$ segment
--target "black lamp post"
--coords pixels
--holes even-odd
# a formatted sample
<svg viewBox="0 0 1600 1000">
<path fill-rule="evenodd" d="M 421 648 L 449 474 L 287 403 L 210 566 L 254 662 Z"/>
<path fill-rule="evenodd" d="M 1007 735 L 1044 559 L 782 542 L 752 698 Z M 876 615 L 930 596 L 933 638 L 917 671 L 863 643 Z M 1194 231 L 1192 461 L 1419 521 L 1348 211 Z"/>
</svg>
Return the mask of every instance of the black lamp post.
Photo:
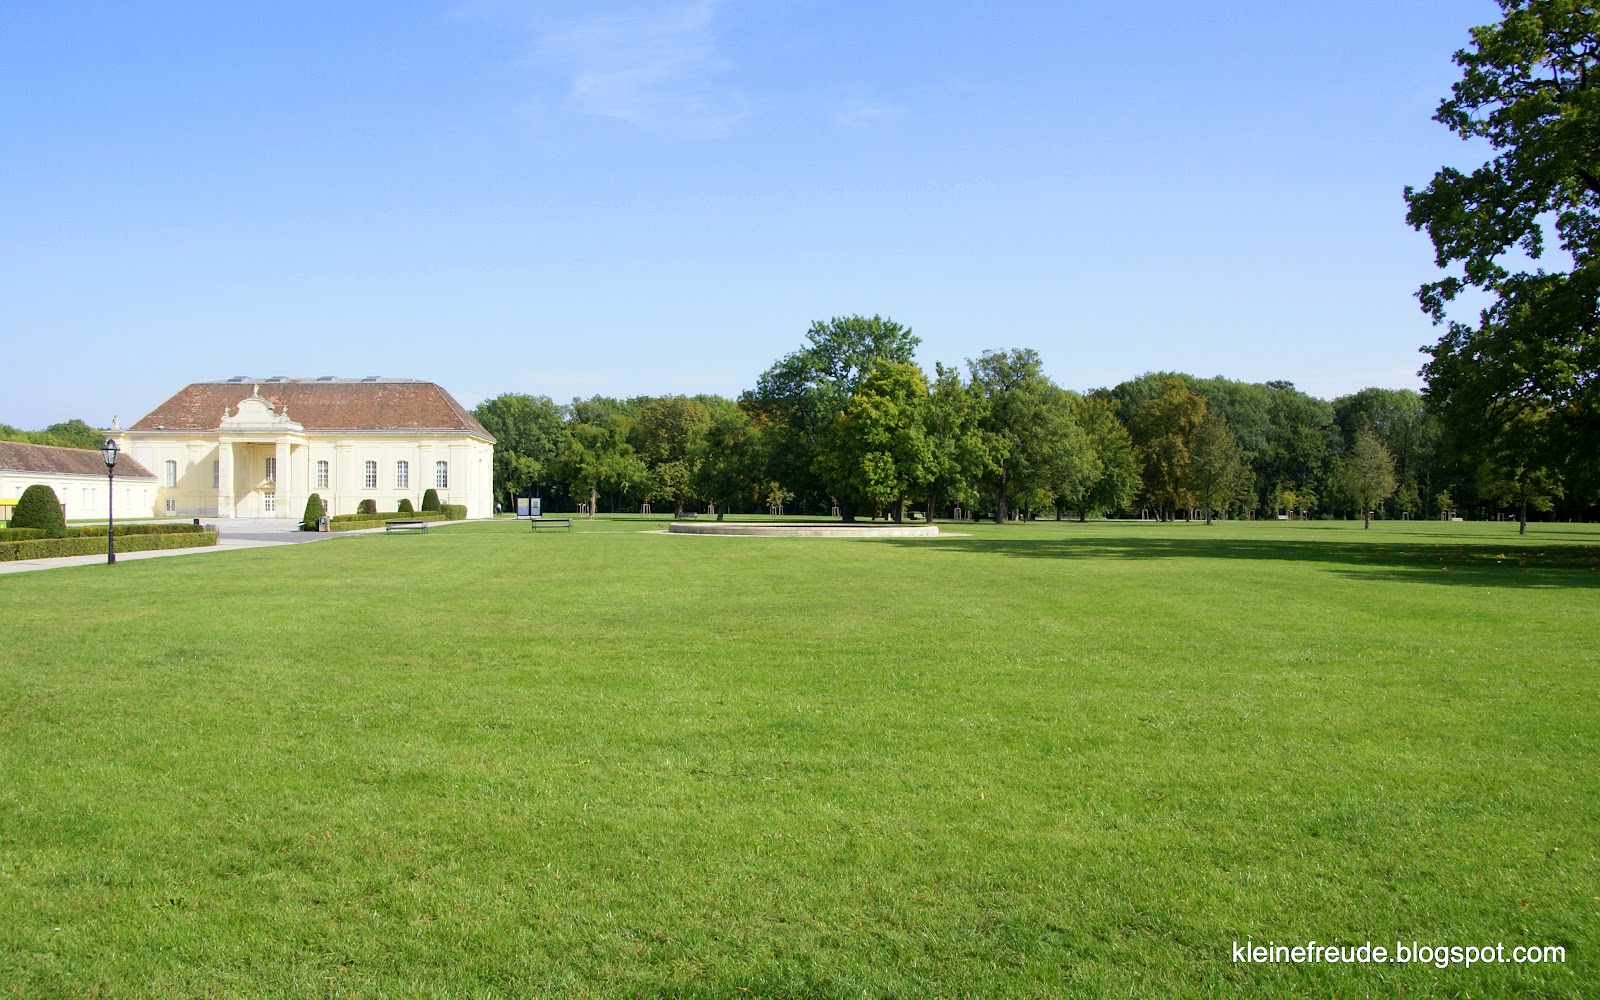
<svg viewBox="0 0 1600 1000">
<path fill-rule="evenodd" d="M 101 450 L 102 456 L 107 469 L 108 481 L 108 517 L 107 540 L 107 565 L 115 564 L 114 540 L 114 473 L 119 451 L 117 443 L 113 439 L 107 438 Z"/>
</svg>

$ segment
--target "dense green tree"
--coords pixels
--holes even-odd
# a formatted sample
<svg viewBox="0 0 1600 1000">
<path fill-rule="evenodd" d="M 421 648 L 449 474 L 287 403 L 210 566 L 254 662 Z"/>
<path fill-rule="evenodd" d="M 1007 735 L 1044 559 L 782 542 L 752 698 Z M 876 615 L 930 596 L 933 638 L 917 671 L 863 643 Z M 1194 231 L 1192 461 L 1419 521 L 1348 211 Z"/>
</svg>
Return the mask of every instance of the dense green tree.
<svg viewBox="0 0 1600 1000">
<path fill-rule="evenodd" d="M 1355 502 L 1361 511 L 1365 527 L 1370 528 L 1370 515 L 1375 506 L 1393 494 L 1398 486 L 1394 472 L 1394 458 L 1372 430 L 1363 428 L 1358 431 L 1350 452 L 1336 464 L 1333 479 L 1336 488 Z"/>
<path fill-rule="evenodd" d="M 693 459 L 692 487 L 695 494 L 715 504 L 717 520 L 722 520 L 727 512 L 757 498 L 766 474 L 768 462 L 760 428 L 745 410 L 737 405 L 710 407 L 710 423 L 700 438 Z"/>
<path fill-rule="evenodd" d="M 1056 419 L 1050 408 L 1061 400 L 1050 391 L 1055 388 L 1043 373 L 1039 354 L 1029 348 L 998 352 L 985 352 L 975 361 L 968 361 L 971 384 L 980 401 L 978 423 L 987 459 L 984 485 L 995 500 L 995 523 L 1006 522 L 1019 490 L 1039 488 L 1041 482 L 1039 463 L 1048 446 L 1042 439 L 1057 429 Z"/>
<path fill-rule="evenodd" d="M 922 373 L 914 364 L 879 359 L 864 376 L 825 439 L 814 467 L 828 490 L 842 502 L 869 509 L 875 518 L 892 511 L 895 521 L 903 521 L 905 500 L 926 490 L 932 478 L 932 441 L 928 428 L 931 412 L 928 386 Z"/>
<path fill-rule="evenodd" d="M 631 435 L 636 451 L 649 469 L 652 495 L 671 499 L 675 505 L 675 515 L 681 517 L 686 504 L 694 498 L 694 475 L 702 438 L 711 425 L 711 412 L 703 400 L 681 396 L 662 396 L 644 403 L 637 410 Z"/>
<path fill-rule="evenodd" d="M 1028 510 L 1035 511 L 1048 506 L 1053 508 L 1059 520 L 1066 505 L 1077 506 L 1101 471 L 1101 464 L 1087 436 L 1075 421 L 1074 412 L 1078 396 L 1047 381 L 1040 389 L 1041 402 L 1036 432 L 1021 438 L 1015 490 Z"/>
<path fill-rule="evenodd" d="M 1143 461 L 1142 477 L 1145 494 L 1162 520 L 1175 515 L 1176 511 L 1195 506 L 1190 469 L 1196 436 L 1206 411 L 1205 399 L 1189 389 L 1183 380 L 1169 379 L 1160 395 L 1147 399 L 1138 406 L 1130 429 Z"/>
<path fill-rule="evenodd" d="M 945 501 L 970 506 L 986 473 L 992 471 L 987 437 L 979 426 L 984 404 L 972 385 L 963 382 L 959 370 L 936 363 L 934 383 L 930 386 L 927 427 L 930 445 L 927 492 L 927 516 L 931 521 Z"/>
<path fill-rule="evenodd" d="M 50 487 L 42 484 L 34 484 L 25 488 L 11 514 L 10 527 L 40 529 L 45 532 L 45 537 L 62 538 L 66 536 L 66 526 L 59 498 Z"/>
<path fill-rule="evenodd" d="M 1549 415 L 1540 436 L 1555 452 L 1561 467 L 1594 485 L 1600 454 L 1600 10 L 1579 0 L 1501 0 L 1502 21 L 1473 29 L 1471 46 L 1454 54 L 1462 75 L 1434 117 L 1462 138 L 1479 140 L 1493 155 L 1470 173 L 1445 166 L 1424 190 L 1406 189 L 1408 223 L 1431 236 L 1438 266 L 1452 273 L 1422 286 L 1418 296 L 1425 311 L 1446 329 L 1423 370 L 1428 401 L 1456 447 L 1532 411 Z M 1473 324 L 1450 319 L 1446 310 L 1469 288 L 1488 301 Z M 1552 234 L 1559 250 L 1553 258 L 1545 253 Z"/>
<path fill-rule="evenodd" d="M 1210 525 L 1215 509 L 1229 506 L 1250 494 L 1252 487 L 1252 479 L 1237 438 L 1233 434 L 1223 413 L 1208 406 L 1195 430 L 1190 455 L 1188 474 L 1189 488 L 1205 511 L 1205 523 Z"/>
<path fill-rule="evenodd" d="M 0 441 L 11 441 L 50 446 L 97 450 L 101 448 L 105 439 L 105 435 L 78 418 L 50 425 L 41 431 L 24 431 L 6 424 L 0 424 Z"/>
<path fill-rule="evenodd" d="M 1558 459 L 1551 438 L 1551 429 L 1555 422 L 1549 413 L 1528 409 L 1513 412 L 1486 433 L 1475 450 L 1477 459 L 1476 484 L 1480 497 L 1516 508 L 1520 534 L 1526 534 L 1529 510 L 1548 512 L 1565 492 L 1563 479 L 1557 470 Z"/>
<path fill-rule="evenodd" d="M 910 329 L 886 318 L 853 316 L 813 323 L 807 334 L 808 345 L 780 360 L 759 378 L 756 388 L 740 398 L 745 410 L 761 423 L 771 465 L 768 478 L 777 480 L 809 507 L 823 507 L 830 496 L 815 467 L 824 442 L 864 376 L 878 360 L 911 363 L 918 340 Z M 853 505 L 840 498 L 846 520 L 854 519 Z"/>
<path fill-rule="evenodd" d="M 549 481 L 554 471 L 560 444 L 565 437 L 564 415 L 561 407 L 548 397 L 506 393 L 482 403 L 472 411 L 477 420 L 496 438 L 493 472 L 495 495 L 508 498 L 536 495 L 540 485 Z"/>
<path fill-rule="evenodd" d="M 1345 451 L 1353 444 L 1357 433 L 1363 427 L 1371 430 L 1394 457 L 1396 478 L 1400 485 L 1396 497 L 1396 508 L 1414 514 L 1421 511 L 1424 496 L 1430 496 L 1437 469 L 1438 428 L 1428 411 L 1422 395 L 1413 390 L 1370 387 L 1333 401 L 1334 416 L 1342 437 Z"/>
<path fill-rule="evenodd" d="M 648 478 L 648 470 L 627 440 L 630 421 L 618 413 L 595 422 L 570 422 L 567 427 L 567 435 L 560 450 L 559 471 L 575 495 L 588 495 L 588 516 L 592 519 L 597 513 L 599 490 L 604 489 L 624 492 L 642 486 Z"/>
<path fill-rule="evenodd" d="M 1128 430 L 1118 416 L 1114 401 L 1104 397 L 1086 396 L 1074 403 L 1074 421 L 1082 428 L 1099 464 L 1099 471 L 1076 500 L 1081 521 L 1089 515 L 1128 509 L 1136 502 L 1142 483 L 1139 458 Z"/>
</svg>

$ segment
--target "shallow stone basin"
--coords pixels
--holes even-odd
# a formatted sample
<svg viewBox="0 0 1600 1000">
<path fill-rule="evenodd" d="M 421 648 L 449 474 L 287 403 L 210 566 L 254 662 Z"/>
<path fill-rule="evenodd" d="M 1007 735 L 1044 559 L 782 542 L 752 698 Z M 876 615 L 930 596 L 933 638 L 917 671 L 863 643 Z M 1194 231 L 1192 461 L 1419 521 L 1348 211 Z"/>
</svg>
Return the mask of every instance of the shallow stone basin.
<svg viewBox="0 0 1600 1000">
<path fill-rule="evenodd" d="M 673 522 L 668 527 L 668 533 L 686 534 L 782 537 L 879 538 L 934 537 L 940 535 L 937 525 L 872 522 L 847 524 L 837 523 L 709 522 Z"/>
</svg>

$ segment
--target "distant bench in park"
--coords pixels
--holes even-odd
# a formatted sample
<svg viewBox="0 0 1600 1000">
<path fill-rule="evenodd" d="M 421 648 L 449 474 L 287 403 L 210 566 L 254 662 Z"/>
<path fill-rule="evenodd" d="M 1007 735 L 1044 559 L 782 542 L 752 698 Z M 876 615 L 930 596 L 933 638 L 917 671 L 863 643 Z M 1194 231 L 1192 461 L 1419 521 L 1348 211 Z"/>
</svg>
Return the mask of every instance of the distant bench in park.
<svg viewBox="0 0 1600 1000">
<path fill-rule="evenodd" d="M 573 522 L 571 518 L 540 518 L 529 518 L 531 530 L 536 532 L 542 527 L 563 527 L 570 533 L 572 529 Z"/>
<path fill-rule="evenodd" d="M 429 522 L 426 520 L 397 519 L 384 521 L 386 532 L 410 530 L 416 530 L 427 531 Z"/>
</svg>

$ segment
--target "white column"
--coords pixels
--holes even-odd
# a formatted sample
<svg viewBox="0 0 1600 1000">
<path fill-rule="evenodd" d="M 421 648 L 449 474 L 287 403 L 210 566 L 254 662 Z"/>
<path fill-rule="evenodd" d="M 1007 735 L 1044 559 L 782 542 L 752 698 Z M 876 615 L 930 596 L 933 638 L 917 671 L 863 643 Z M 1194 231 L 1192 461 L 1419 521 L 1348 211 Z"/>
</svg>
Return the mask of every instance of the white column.
<svg viewBox="0 0 1600 1000">
<path fill-rule="evenodd" d="M 291 506 L 292 492 L 292 471 L 290 465 L 290 443 L 288 437 L 280 437 L 275 440 L 276 475 L 275 484 L 277 514 L 278 518 L 290 518 L 299 516 L 298 512 L 293 512 L 287 509 Z"/>
<path fill-rule="evenodd" d="M 217 517 L 235 517 L 235 497 L 233 443 L 231 438 L 225 436 L 218 439 L 218 457 L 219 467 L 217 497 Z"/>
</svg>

